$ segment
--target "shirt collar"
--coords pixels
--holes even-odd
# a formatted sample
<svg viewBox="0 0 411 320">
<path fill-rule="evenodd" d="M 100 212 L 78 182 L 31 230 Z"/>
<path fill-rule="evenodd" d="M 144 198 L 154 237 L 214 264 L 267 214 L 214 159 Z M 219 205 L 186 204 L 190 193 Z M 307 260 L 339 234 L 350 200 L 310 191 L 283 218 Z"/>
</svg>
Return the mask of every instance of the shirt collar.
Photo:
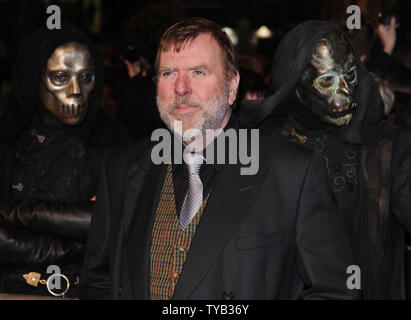
<svg viewBox="0 0 411 320">
<path fill-rule="evenodd" d="M 217 171 L 221 171 L 221 169 L 223 164 L 219 164 L 215 162 L 217 162 L 217 139 L 214 139 L 212 143 L 206 147 L 203 151 L 203 155 L 205 159 L 205 161 L 204 165 L 209 166 L 213 166 Z M 238 131 L 239 127 L 239 122 L 237 118 L 232 114 L 229 120 L 223 130 L 224 131 L 231 129 Z M 207 163 L 207 159 L 206 158 L 207 152 L 211 147 L 212 144 L 214 148 L 214 163 Z M 182 165 L 183 164 L 175 164 L 174 161 L 174 145 L 172 145 L 172 171 L 174 172 L 178 167 Z M 228 152 L 226 152 L 226 157 L 228 162 Z M 183 144 L 182 149 L 183 151 L 185 147 Z M 228 150 L 228 146 L 227 145 L 226 150 Z M 228 143 L 226 140 L 226 144 Z"/>
</svg>

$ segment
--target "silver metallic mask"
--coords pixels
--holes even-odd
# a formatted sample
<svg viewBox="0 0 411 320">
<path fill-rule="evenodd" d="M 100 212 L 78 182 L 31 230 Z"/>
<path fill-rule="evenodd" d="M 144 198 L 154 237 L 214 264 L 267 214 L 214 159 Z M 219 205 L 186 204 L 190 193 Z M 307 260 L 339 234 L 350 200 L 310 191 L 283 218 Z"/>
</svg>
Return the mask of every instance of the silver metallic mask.
<svg viewBox="0 0 411 320">
<path fill-rule="evenodd" d="M 94 67 L 90 52 L 85 44 L 74 42 L 70 42 L 58 47 L 57 47 L 48 60 L 42 78 L 42 85 L 40 91 L 40 97 L 45 107 L 64 123 L 71 126 L 80 124 L 86 116 L 90 94 L 94 87 L 95 79 Z"/>
</svg>

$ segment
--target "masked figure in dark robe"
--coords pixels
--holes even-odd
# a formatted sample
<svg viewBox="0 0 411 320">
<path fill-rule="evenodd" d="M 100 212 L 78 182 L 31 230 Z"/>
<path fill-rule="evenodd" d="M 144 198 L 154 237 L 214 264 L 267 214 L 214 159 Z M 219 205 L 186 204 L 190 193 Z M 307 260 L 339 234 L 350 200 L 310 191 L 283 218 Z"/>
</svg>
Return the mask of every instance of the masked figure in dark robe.
<svg viewBox="0 0 411 320">
<path fill-rule="evenodd" d="M 74 27 L 66 25 L 60 30 L 41 29 L 23 42 L 16 64 L 13 81 L 13 93 L 11 102 L 0 116 L 0 139 L 2 143 L 0 151 L 0 250 L 0 292 L 49 295 L 44 284 L 38 282 L 48 278 L 47 269 L 49 265 L 57 265 L 70 282 L 70 295 L 75 297 L 75 284 L 78 280 L 93 203 L 90 199 L 94 196 L 99 173 L 99 162 L 110 146 L 128 143 L 130 139 L 123 127 L 98 115 L 98 108 L 103 82 L 103 65 L 95 49 L 84 34 Z M 65 279 L 54 279 L 61 282 L 62 290 L 66 287 Z"/>
<path fill-rule="evenodd" d="M 273 63 L 273 79 L 274 93 L 261 102 L 248 102 L 240 107 L 240 120 L 249 127 L 259 127 L 264 134 L 277 136 L 305 146 L 321 154 L 327 166 L 329 182 L 338 206 L 338 212 L 350 236 L 357 263 L 361 270 L 361 288 L 364 299 L 405 299 L 405 230 L 411 230 L 411 137 L 407 132 L 383 122 L 383 103 L 376 84 L 353 51 L 344 32 L 326 22 L 310 21 L 296 27 L 285 36 L 278 48 Z"/>
</svg>

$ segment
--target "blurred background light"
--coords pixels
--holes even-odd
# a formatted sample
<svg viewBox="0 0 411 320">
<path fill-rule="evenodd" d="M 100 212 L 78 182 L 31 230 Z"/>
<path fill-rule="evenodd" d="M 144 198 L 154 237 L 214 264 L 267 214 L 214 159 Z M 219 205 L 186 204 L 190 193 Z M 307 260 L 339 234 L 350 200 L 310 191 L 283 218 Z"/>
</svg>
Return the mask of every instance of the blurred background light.
<svg viewBox="0 0 411 320">
<path fill-rule="evenodd" d="M 256 36 L 261 39 L 268 39 L 272 38 L 272 32 L 268 27 L 263 25 L 256 31 Z"/>
<path fill-rule="evenodd" d="M 235 30 L 229 27 L 223 27 L 222 29 L 228 36 L 232 42 L 235 47 L 238 43 L 239 42 L 237 32 L 236 34 Z"/>
</svg>

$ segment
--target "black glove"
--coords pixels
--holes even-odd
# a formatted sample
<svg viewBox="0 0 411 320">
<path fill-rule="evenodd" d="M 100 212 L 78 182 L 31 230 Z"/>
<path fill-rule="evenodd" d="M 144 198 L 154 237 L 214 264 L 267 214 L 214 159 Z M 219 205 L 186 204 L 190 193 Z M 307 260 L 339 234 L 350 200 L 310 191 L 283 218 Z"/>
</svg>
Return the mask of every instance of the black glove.
<svg viewBox="0 0 411 320">
<path fill-rule="evenodd" d="M 94 203 L 93 201 L 79 202 L 56 202 L 33 200 L 16 200 L 14 201 L 0 202 L 0 226 L 8 226 L 17 229 L 23 228 L 30 231 L 43 235 L 47 235 L 77 242 L 85 242 L 91 219 L 92 210 Z"/>
<path fill-rule="evenodd" d="M 23 228 L 16 228 L 8 226 L 0 225 L 0 266 L 7 267 L 18 267 L 16 268 L 31 266 L 46 266 L 54 264 L 61 265 L 77 262 L 83 260 L 84 248 L 84 244 L 63 239 L 48 235 L 38 234 L 27 230 Z"/>
</svg>

